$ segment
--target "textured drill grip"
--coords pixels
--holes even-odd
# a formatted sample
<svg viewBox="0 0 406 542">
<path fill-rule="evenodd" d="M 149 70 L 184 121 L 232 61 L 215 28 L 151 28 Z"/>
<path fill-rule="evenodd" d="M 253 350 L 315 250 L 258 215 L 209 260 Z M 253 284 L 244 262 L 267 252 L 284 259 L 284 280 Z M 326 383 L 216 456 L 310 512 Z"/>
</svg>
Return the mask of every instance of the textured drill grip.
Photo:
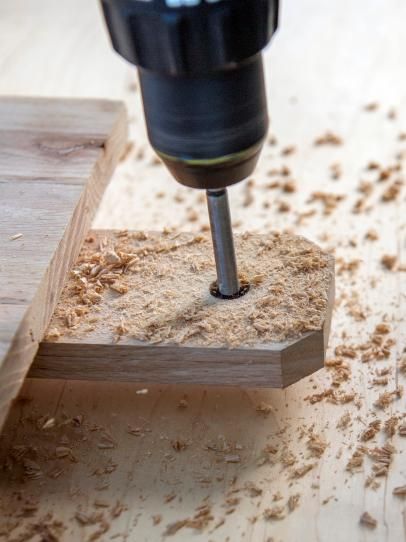
<svg viewBox="0 0 406 542">
<path fill-rule="evenodd" d="M 216 1 L 196 0 L 195 5 L 183 6 L 193 2 L 164 0 L 101 0 L 102 6 L 114 49 L 130 62 L 143 68 L 163 74 L 174 75 L 199 74 L 225 69 L 229 65 L 239 63 L 261 51 L 266 45 L 277 28 L 278 10 L 278 0 L 220 0 Z"/>
</svg>

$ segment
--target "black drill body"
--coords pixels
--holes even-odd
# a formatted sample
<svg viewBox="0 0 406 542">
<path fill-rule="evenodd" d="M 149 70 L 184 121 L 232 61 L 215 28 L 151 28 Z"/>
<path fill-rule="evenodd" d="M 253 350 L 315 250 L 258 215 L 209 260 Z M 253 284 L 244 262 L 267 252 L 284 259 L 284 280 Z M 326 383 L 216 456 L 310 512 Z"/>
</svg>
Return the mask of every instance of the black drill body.
<svg viewBox="0 0 406 542">
<path fill-rule="evenodd" d="M 251 174 L 255 166 L 267 132 L 268 120 L 262 57 L 262 51 L 276 30 L 278 17 L 278 0 L 101 0 L 103 9 L 113 46 L 125 59 L 138 66 L 138 70 L 148 136 L 152 146 L 176 179 L 186 186 L 207 190 L 218 277 L 219 291 L 226 297 L 236 297 L 238 284 L 231 230 L 224 212 L 228 208 L 226 187 L 242 180 Z M 222 246 L 222 252 L 216 252 L 216 247 Z M 231 262 L 226 273 L 226 260 Z M 221 196 L 225 200 L 219 205 Z"/>
</svg>

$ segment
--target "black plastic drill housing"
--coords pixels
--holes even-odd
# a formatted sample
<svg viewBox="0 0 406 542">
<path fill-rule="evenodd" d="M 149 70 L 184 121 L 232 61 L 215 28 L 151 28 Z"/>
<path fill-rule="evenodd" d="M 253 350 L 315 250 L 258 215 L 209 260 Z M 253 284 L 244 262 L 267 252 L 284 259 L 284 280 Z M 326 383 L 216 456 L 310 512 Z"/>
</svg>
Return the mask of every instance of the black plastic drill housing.
<svg viewBox="0 0 406 542">
<path fill-rule="evenodd" d="M 152 145 L 174 175 L 181 183 L 198 188 L 216 188 L 230 185 L 248 176 L 255 166 L 268 126 L 267 110 L 261 51 L 269 41 L 277 26 L 278 0 L 102 0 L 102 5 L 113 46 L 123 57 L 139 67 L 139 75 L 148 135 Z"/>
</svg>

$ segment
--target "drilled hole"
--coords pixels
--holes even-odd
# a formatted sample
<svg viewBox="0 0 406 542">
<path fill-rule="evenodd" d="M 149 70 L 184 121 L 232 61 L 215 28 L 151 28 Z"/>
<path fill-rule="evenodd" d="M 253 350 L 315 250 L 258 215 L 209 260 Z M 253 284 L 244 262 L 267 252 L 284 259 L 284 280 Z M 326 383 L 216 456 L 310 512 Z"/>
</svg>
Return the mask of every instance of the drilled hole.
<svg viewBox="0 0 406 542">
<path fill-rule="evenodd" d="M 217 281 L 214 281 L 210 286 L 209 290 L 211 295 L 217 298 L 222 299 L 227 299 L 227 300 L 240 298 L 246 294 L 250 290 L 250 285 L 248 281 L 240 279 L 240 288 L 238 292 L 232 295 L 226 295 L 222 294 L 219 290 Z"/>
</svg>

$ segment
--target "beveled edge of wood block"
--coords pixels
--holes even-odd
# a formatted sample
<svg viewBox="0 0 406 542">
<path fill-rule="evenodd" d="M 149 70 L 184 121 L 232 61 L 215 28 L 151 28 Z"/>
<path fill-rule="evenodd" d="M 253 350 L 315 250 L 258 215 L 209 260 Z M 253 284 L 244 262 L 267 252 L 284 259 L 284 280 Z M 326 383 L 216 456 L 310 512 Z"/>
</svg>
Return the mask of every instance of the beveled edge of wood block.
<svg viewBox="0 0 406 542">
<path fill-rule="evenodd" d="M 286 387 L 298 381 L 324 367 L 324 362 L 328 344 L 331 327 L 331 323 L 335 297 L 335 287 L 334 260 L 332 260 L 332 266 L 328 293 L 327 314 L 321 330 L 314 331 L 310 332 L 295 340 L 283 350 L 281 362 L 283 387 Z"/>
</svg>

